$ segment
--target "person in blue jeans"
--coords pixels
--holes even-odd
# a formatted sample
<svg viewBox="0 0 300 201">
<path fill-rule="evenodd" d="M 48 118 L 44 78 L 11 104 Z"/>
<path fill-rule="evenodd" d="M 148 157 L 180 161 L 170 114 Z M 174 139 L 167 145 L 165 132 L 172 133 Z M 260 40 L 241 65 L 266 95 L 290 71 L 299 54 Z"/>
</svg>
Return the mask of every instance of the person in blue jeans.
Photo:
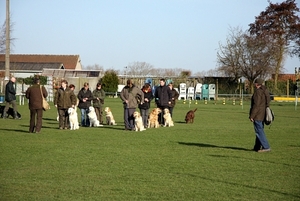
<svg viewBox="0 0 300 201">
<path fill-rule="evenodd" d="M 77 97 L 79 100 L 78 108 L 80 109 L 81 115 L 81 125 L 82 127 L 86 127 L 90 126 L 90 123 L 88 115 L 89 111 L 89 107 L 91 106 L 91 102 L 93 98 L 92 92 L 89 89 L 89 83 L 85 82 L 83 87 L 79 92 L 77 96 Z"/>
<path fill-rule="evenodd" d="M 251 99 L 251 104 L 249 116 L 250 121 L 253 122 L 255 133 L 256 134 L 255 143 L 253 150 L 259 152 L 267 152 L 271 150 L 267 139 L 264 130 L 264 123 L 266 107 L 269 107 L 270 103 L 270 97 L 269 92 L 266 87 L 263 84 L 262 86 L 263 80 L 259 78 L 257 78 L 254 82 L 255 91 Z"/>
</svg>

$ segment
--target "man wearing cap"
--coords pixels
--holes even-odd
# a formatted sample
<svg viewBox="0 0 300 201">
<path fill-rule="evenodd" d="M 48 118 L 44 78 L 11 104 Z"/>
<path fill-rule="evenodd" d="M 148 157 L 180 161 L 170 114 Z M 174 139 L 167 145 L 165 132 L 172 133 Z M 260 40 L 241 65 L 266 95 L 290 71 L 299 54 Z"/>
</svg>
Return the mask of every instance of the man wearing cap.
<svg viewBox="0 0 300 201">
<path fill-rule="evenodd" d="M 45 87 L 40 85 L 40 80 L 39 78 L 35 78 L 34 80 L 34 84 L 26 90 L 26 97 L 29 101 L 30 119 L 29 133 L 34 133 L 32 132 L 39 133 L 40 133 L 42 125 L 43 109 L 42 103 L 43 99 L 43 96 L 45 99 L 48 95 L 47 91 L 46 91 Z M 36 118 L 36 122 L 35 120 Z"/>
<path fill-rule="evenodd" d="M 253 122 L 255 132 L 256 136 L 255 143 L 253 150 L 259 152 L 267 152 L 271 150 L 267 139 L 264 130 L 264 122 L 266 107 L 269 107 L 270 103 L 270 97 L 269 92 L 266 87 L 263 84 L 262 86 L 263 80 L 259 78 L 257 78 L 254 82 L 255 91 L 251 99 L 251 105 L 249 114 L 249 118 L 251 122 Z"/>
<path fill-rule="evenodd" d="M 139 104 L 143 104 L 144 102 L 144 94 L 141 89 L 140 89 L 134 85 L 132 80 L 130 79 L 127 80 L 127 85 L 123 88 L 120 94 L 120 97 L 123 103 L 124 111 L 124 118 L 125 130 L 135 130 L 133 113 L 134 113 Z M 142 103 L 138 103 L 137 98 L 135 97 L 140 96 L 142 101 L 140 102 Z"/>
</svg>

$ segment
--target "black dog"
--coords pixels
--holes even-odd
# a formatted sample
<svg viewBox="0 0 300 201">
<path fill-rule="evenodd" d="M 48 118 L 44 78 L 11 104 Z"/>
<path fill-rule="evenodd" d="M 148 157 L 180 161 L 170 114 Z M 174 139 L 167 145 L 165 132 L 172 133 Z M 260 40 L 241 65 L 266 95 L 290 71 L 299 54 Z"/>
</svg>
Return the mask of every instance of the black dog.
<svg viewBox="0 0 300 201">
<path fill-rule="evenodd" d="M 14 112 L 13 108 L 9 108 L 6 115 L 7 115 L 6 118 L 8 118 L 10 116 L 14 117 Z M 3 114 L 5 106 L 2 106 L 1 104 L 0 109 L 1 118 L 3 118 Z M 21 114 L 18 112 L 17 111 L 17 115 L 19 119 L 21 118 Z"/>
</svg>

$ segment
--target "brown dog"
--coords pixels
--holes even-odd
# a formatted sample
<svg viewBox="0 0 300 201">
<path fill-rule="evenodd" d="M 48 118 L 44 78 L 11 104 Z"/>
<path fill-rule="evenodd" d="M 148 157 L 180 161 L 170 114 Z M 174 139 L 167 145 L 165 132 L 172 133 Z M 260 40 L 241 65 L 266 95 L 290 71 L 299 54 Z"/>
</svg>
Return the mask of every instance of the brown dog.
<svg viewBox="0 0 300 201">
<path fill-rule="evenodd" d="M 185 122 L 188 123 L 193 123 L 194 122 L 195 112 L 197 109 L 197 108 L 194 110 L 192 110 L 188 111 L 185 117 Z"/>
</svg>

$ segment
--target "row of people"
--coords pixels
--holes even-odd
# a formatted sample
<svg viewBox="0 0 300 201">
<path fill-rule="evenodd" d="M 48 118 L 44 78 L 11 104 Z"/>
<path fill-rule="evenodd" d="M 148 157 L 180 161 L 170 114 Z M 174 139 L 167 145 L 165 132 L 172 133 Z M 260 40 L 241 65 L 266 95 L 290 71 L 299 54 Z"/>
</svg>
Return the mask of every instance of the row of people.
<svg viewBox="0 0 300 201">
<path fill-rule="evenodd" d="M 101 125 L 103 122 L 103 107 L 105 96 L 105 92 L 102 87 L 101 83 L 97 83 L 96 88 L 93 92 L 89 89 L 89 83 L 85 82 L 83 86 L 76 97 L 74 93 L 75 86 L 73 85 L 67 86 L 68 82 L 64 79 L 61 83 L 61 87 L 56 92 L 54 100 L 54 104 L 58 111 L 59 117 L 59 129 L 68 129 L 69 127 L 68 108 L 73 107 L 77 105 L 80 110 L 81 116 L 81 126 L 86 127 L 90 125 L 89 118 L 88 119 L 89 108 L 93 103 L 97 117 Z M 78 104 L 76 103 L 78 98 Z"/>
<path fill-rule="evenodd" d="M 120 97 L 123 103 L 124 113 L 124 120 L 125 130 L 134 130 L 134 119 L 133 114 L 138 107 L 143 120 L 144 127 L 148 127 L 148 121 L 150 106 L 151 99 L 155 99 L 155 103 L 157 107 L 164 111 L 165 108 L 169 109 L 172 117 L 173 113 L 173 108 L 174 108 L 179 95 L 177 91 L 173 88 L 173 84 L 171 82 L 167 87 L 165 79 L 160 79 L 160 86 L 156 88 L 154 95 L 152 93 L 150 84 L 146 83 L 141 89 L 135 86 L 131 79 L 128 79 L 126 85 L 122 90 L 120 94 Z M 159 113 L 159 123 L 163 125 L 164 123 L 163 113 Z M 140 103 L 137 97 L 141 97 L 141 101 Z"/>
</svg>

